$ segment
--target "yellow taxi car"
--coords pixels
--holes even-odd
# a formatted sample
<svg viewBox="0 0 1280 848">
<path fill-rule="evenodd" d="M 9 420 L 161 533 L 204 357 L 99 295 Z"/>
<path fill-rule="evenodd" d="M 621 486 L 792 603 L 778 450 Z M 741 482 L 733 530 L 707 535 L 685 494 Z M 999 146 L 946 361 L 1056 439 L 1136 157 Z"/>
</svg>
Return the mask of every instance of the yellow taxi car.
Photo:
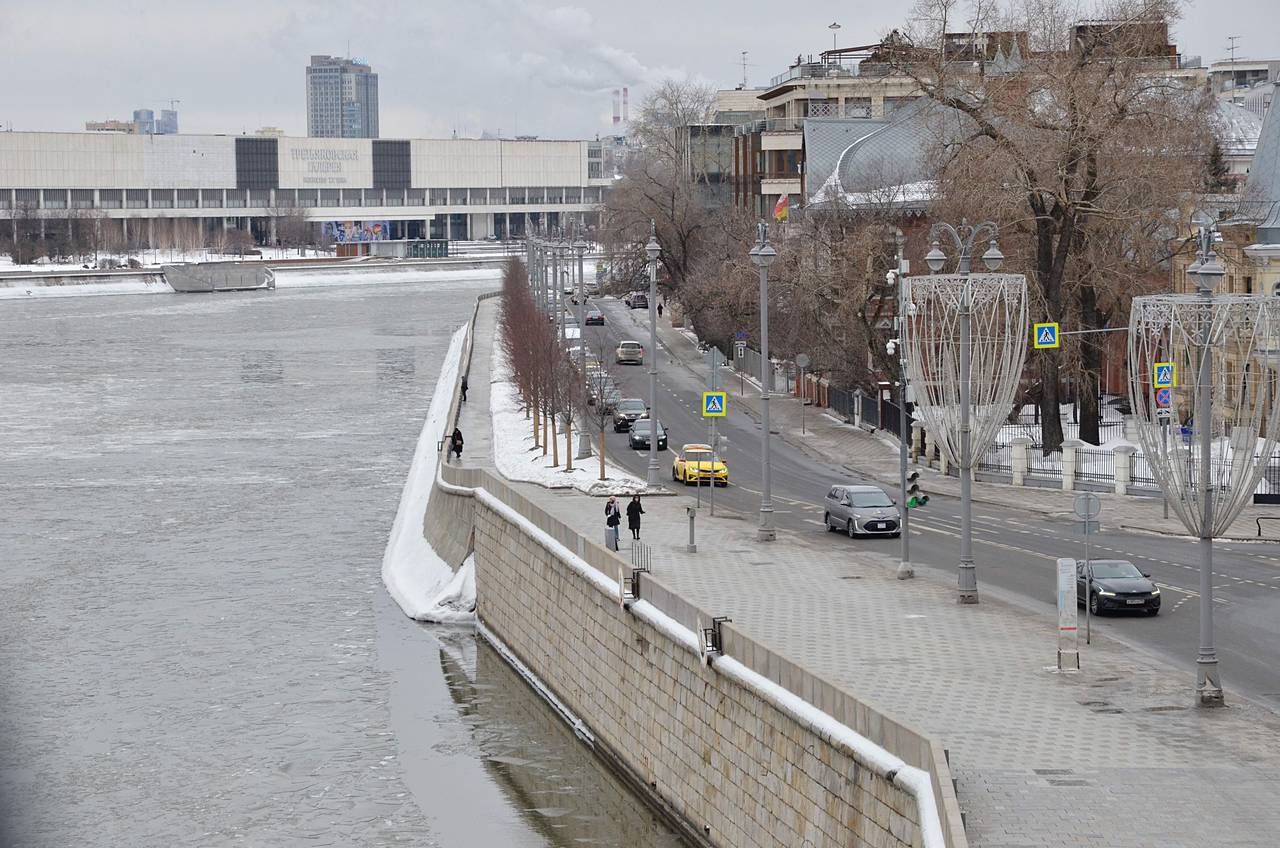
<svg viewBox="0 0 1280 848">
<path fill-rule="evenodd" d="M 720 460 L 713 460 L 712 449 L 708 444 L 685 444 L 674 457 L 672 469 L 672 480 L 688 485 L 693 484 L 711 485 L 712 480 L 717 486 L 727 486 L 729 482 L 729 473 L 726 463 Z"/>
</svg>

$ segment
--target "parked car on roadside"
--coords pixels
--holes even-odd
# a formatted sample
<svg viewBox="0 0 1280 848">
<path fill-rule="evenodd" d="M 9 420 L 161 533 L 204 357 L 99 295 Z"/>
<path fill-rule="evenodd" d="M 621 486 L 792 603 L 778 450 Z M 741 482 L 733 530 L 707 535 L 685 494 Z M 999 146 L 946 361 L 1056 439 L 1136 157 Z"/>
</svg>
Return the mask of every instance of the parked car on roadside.
<svg viewBox="0 0 1280 848">
<path fill-rule="evenodd" d="M 618 346 L 616 350 L 616 362 L 619 364 L 630 364 L 643 365 L 644 359 L 644 348 L 639 342 L 631 340 L 624 340 Z"/>
<path fill-rule="evenodd" d="M 1152 616 L 1159 614 L 1161 603 L 1161 591 L 1150 579 L 1150 575 L 1143 572 L 1128 560 L 1093 560 L 1086 562 L 1077 560 L 1077 603 L 1083 605 L 1087 596 L 1091 614 L 1123 610 L 1140 611 Z M 1086 572 L 1086 566 L 1090 566 L 1092 581 Z"/>
<path fill-rule="evenodd" d="M 824 501 L 824 524 L 829 531 L 843 531 L 851 538 L 861 535 L 884 535 L 892 537 L 900 536 L 901 517 L 895 501 L 879 487 L 867 485 L 845 484 L 831 487 Z"/>
<path fill-rule="evenodd" d="M 624 298 L 624 302 L 629 308 L 634 309 L 648 308 L 648 300 L 647 293 L 638 291 L 633 291 Z"/>
<path fill-rule="evenodd" d="M 692 443 L 685 444 L 673 459 L 672 474 L 673 481 L 682 482 L 687 485 L 704 483 L 708 485 L 727 486 L 729 482 L 729 472 L 726 461 L 714 459 L 711 447 L 706 444 Z"/>
<path fill-rule="evenodd" d="M 619 401 L 615 408 L 613 415 L 614 432 L 623 432 L 629 430 L 633 423 L 638 420 L 644 418 L 648 415 L 648 408 L 643 400 L 635 398 L 627 398 Z"/>
<path fill-rule="evenodd" d="M 657 450 L 666 451 L 668 444 L 667 434 L 661 423 L 647 418 L 636 420 L 632 425 L 629 436 L 629 445 L 633 450 L 649 449 L 652 436 L 656 428 L 657 440 Z"/>
</svg>

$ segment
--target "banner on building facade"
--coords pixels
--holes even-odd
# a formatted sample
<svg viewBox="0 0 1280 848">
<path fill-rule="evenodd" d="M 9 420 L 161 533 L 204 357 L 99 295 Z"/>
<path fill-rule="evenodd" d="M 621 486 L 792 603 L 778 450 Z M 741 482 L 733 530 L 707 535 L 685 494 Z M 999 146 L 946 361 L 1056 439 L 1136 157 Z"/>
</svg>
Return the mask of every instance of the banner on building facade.
<svg viewBox="0 0 1280 848">
<path fill-rule="evenodd" d="M 390 221 L 330 221 L 325 224 L 327 236 L 336 244 L 358 242 L 366 242 L 386 240 L 390 239 Z"/>
</svg>

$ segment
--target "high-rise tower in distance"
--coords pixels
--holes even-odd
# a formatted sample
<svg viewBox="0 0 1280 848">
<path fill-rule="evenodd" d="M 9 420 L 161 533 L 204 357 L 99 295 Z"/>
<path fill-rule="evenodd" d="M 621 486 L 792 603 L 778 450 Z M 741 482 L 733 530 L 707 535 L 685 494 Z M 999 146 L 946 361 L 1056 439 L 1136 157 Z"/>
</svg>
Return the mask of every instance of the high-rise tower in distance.
<svg viewBox="0 0 1280 848">
<path fill-rule="evenodd" d="M 306 71 L 307 93 L 308 136 L 339 138 L 375 138 L 379 136 L 378 113 L 378 77 L 364 61 L 323 55 L 312 55 Z"/>
</svg>

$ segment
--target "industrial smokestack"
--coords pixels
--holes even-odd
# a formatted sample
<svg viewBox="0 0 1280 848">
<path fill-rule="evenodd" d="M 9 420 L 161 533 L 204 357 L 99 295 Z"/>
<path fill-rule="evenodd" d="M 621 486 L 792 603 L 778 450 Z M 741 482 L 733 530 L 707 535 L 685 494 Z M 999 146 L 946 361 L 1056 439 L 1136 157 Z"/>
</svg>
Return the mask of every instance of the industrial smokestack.
<svg viewBox="0 0 1280 848">
<path fill-rule="evenodd" d="M 628 87 L 622 87 L 622 120 L 624 125 L 629 125 Z"/>
<path fill-rule="evenodd" d="M 621 122 L 620 103 L 620 91 L 616 89 L 612 91 L 613 117 L 612 123 L 615 130 L 619 128 Z"/>
</svg>

